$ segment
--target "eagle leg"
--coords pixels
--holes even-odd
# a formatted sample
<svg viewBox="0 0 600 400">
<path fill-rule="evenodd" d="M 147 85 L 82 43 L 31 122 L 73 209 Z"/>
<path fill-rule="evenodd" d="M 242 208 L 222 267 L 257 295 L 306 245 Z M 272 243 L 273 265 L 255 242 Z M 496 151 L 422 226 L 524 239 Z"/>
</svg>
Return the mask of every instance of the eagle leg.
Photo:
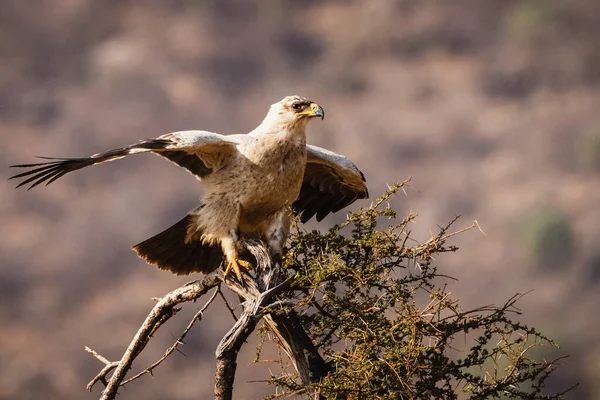
<svg viewBox="0 0 600 400">
<path fill-rule="evenodd" d="M 240 282 L 242 281 L 242 272 L 240 267 L 248 270 L 252 267 L 251 263 L 242 259 L 238 257 L 238 251 L 236 246 L 239 242 L 239 237 L 235 229 L 230 229 L 230 236 L 221 240 L 221 245 L 225 255 L 226 261 L 227 266 L 224 273 L 225 279 L 233 269 L 233 271 Z"/>
<path fill-rule="evenodd" d="M 291 209 L 286 206 L 276 213 L 270 223 L 266 235 L 271 257 L 275 262 L 281 262 L 285 243 L 290 231 L 291 217 L 290 219 Z"/>
</svg>

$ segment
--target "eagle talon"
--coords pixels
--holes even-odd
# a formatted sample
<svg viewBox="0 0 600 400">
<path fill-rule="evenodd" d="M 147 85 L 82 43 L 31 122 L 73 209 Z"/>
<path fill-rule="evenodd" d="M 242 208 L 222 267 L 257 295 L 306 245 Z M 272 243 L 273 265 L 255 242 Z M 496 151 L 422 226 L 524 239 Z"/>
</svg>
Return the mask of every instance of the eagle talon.
<svg viewBox="0 0 600 400">
<path fill-rule="evenodd" d="M 251 263 L 241 259 L 233 259 L 229 261 L 224 273 L 224 277 L 227 278 L 232 269 L 233 270 L 238 280 L 242 283 L 242 274 L 241 267 L 248 270 L 252 267 Z"/>
</svg>

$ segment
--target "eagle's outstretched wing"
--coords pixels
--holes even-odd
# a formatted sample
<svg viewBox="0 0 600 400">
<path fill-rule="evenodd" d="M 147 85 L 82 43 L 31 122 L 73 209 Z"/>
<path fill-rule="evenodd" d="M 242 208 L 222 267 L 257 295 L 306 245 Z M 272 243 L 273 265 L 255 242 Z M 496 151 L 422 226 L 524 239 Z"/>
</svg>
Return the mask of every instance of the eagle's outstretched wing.
<svg viewBox="0 0 600 400">
<path fill-rule="evenodd" d="M 17 187 L 31 183 L 28 190 L 42 183 L 49 184 L 68 173 L 85 167 L 122 158 L 128 155 L 149 152 L 153 152 L 168 159 L 178 165 L 185 168 L 199 179 L 208 175 L 225 164 L 237 150 L 235 146 L 239 143 L 234 137 L 203 131 L 182 131 L 167 134 L 135 144 L 82 158 L 57 158 L 39 157 L 53 161 L 43 163 L 15 165 L 10 167 L 27 168 L 29 169 L 8 179 L 25 178 Z"/>
<path fill-rule="evenodd" d="M 307 145 L 307 163 L 300 195 L 292 206 L 295 212 L 301 213 L 301 221 L 306 222 L 316 214 L 316 219 L 320 221 L 331 212 L 336 212 L 349 205 L 358 199 L 368 198 L 368 192 L 363 174 L 352 161 L 344 156 L 316 146 Z"/>
</svg>

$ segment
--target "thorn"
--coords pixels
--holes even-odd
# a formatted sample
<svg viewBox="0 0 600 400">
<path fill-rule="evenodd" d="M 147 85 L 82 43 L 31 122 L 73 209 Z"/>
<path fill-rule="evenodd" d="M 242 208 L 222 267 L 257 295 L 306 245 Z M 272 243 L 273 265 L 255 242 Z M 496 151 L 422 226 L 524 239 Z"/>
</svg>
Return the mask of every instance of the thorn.
<svg viewBox="0 0 600 400">
<path fill-rule="evenodd" d="M 185 357 L 187 358 L 187 355 L 177 348 L 175 348 L 175 350 Z"/>
<path fill-rule="evenodd" d="M 482 234 L 485 236 L 487 236 L 485 232 L 482 229 L 477 220 L 474 220 L 474 223 Z"/>
</svg>

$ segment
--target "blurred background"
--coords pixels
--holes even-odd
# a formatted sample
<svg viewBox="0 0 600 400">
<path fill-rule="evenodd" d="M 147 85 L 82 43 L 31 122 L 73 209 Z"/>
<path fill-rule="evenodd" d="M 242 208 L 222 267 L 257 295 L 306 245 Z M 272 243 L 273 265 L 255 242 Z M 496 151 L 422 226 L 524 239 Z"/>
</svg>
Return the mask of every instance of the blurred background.
<svg viewBox="0 0 600 400">
<path fill-rule="evenodd" d="M 413 210 L 419 215 L 412 234 L 422 241 L 459 213 L 458 229 L 477 219 L 486 235 L 474 230 L 453 239 L 462 250 L 439 259 L 440 272 L 458 278 L 449 287 L 465 308 L 503 302 L 514 294 L 532 291 L 521 301 L 522 319 L 561 343 L 559 351 L 538 354 L 546 359 L 570 353 L 549 386 L 559 391 L 579 381 L 580 385 L 567 399 L 600 399 L 600 71 L 600 4 L 595 0 L 420 1 L 416 0 L 324 1 L 168 1 L 2 0 L 0 9 L 0 155 L 3 177 L 10 177 L 9 164 L 35 162 L 34 156 L 86 156 L 175 130 L 200 129 L 243 134 L 259 124 L 270 104 L 289 94 L 305 95 L 325 107 L 327 118 L 309 125 L 309 142 L 349 156 L 365 172 L 372 197 L 378 196 L 389 184 L 412 176 L 412 189 L 393 203 L 403 213 Z M 145 155 L 90 168 L 33 191 L 13 190 L 15 181 L 0 181 L 0 399 L 95 399 L 101 388 L 87 394 L 85 386 L 103 365 L 82 350 L 86 344 L 112 360 L 118 358 L 154 303 L 150 300 L 189 280 L 146 266 L 129 248 L 179 220 L 196 202 L 201 190 L 193 177 L 160 157 Z M 123 389 L 122 399 L 193 399 L 212 393 L 215 345 L 233 321 L 219 300 L 190 334 L 183 355 L 175 353 L 150 376 Z M 269 365 L 253 365 L 255 337 L 240 357 L 236 399 L 256 398 L 272 391 L 258 380 L 268 378 Z M 182 330 L 199 305 L 188 306 L 158 334 L 134 367 L 135 371 L 154 361 Z M 342 212 L 306 227 L 326 229 L 346 216 Z M 368 200 L 352 204 L 352 210 L 369 204 Z"/>
</svg>

